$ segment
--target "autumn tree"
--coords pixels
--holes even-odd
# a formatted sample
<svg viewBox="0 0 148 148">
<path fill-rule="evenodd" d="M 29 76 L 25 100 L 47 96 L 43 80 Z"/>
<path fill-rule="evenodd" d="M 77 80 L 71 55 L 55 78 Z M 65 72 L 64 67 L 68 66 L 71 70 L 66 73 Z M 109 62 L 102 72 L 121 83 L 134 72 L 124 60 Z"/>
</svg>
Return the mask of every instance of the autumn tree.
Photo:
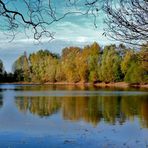
<svg viewBox="0 0 148 148">
<path fill-rule="evenodd" d="M 101 63 L 100 74 L 100 80 L 106 82 L 114 82 L 121 81 L 121 70 L 120 68 L 121 58 L 116 50 L 116 46 L 115 45 L 112 45 L 104 47 Z"/>
<path fill-rule="evenodd" d="M 143 44 L 141 48 L 139 53 L 138 54 L 138 59 L 141 64 L 142 67 L 146 70 L 148 70 L 148 43 L 144 44 Z"/>
<path fill-rule="evenodd" d="M 56 76 L 55 77 L 56 81 L 61 82 L 62 81 L 66 81 L 66 78 L 64 70 L 64 65 L 61 59 L 59 60 L 58 60 L 56 68 Z"/>
<path fill-rule="evenodd" d="M 80 81 L 80 78 L 77 71 L 76 62 L 76 58 L 78 54 L 79 54 L 81 49 L 77 47 L 70 47 L 68 48 L 64 48 L 62 52 L 62 58 L 61 56 L 62 60 L 62 65 L 66 79 L 68 82 L 76 82 Z"/>
<path fill-rule="evenodd" d="M 50 81 L 48 82 L 53 82 L 55 81 L 56 71 L 56 66 L 58 61 L 57 60 L 58 56 L 55 54 L 50 53 L 48 50 L 41 50 L 36 53 L 34 53 L 29 56 L 29 60 L 30 60 L 32 76 L 31 75 L 32 81 L 46 82 Z"/>
<path fill-rule="evenodd" d="M 101 55 L 100 54 L 100 50 L 101 50 L 99 45 L 95 42 L 90 46 L 89 51 L 88 61 L 89 71 L 89 81 L 94 82 L 98 80 L 98 67 L 99 59 Z"/>
<path fill-rule="evenodd" d="M 131 83 L 148 83 L 147 54 L 147 44 L 143 45 L 141 49 L 136 51 L 133 49 L 127 48 L 122 45 L 117 46 L 115 45 L 111 45 L 105 46 L 102 50 L 99 45 L 95 42 L 94 44 L 88 45 L 83 48 L 75 47 L 68 47 L 63 49 L 61 56 L 53 53 L 47 50 L 39 50 L 38 52 L 30 54 L 29 59 L 27 58 L 26 53 L 18 58 L 15 62 L 13 66 L 14 72 L 14 77 L 17 77 L 16 81 L 28 81 L 45 83 L 48 82 L 62 82 L 60 81 L 69 82 L 93 82 L 93 83 L 101 81 L 104 82 L 116 82 L 125 81 Z M 9 77 L 13 79 L 12 73 Z"/>
<path fill-rule="evenodd" d="M 75 62 L 76 62 L 76 67 L 78 74 L 80 78 L 80 81 L 83 82 L 87 82 L 88 80 L 89 72 L 88 59 L 89 53 L 87 47 L 83 47 L 85 48 L 82 50 L 77 54 Z"/>
<path fill-rule="evenodd" d="M 148 83 L 148 73 L 141 67 L 140 63 L 135 62 L 137 63 L 132 63 L 130 68 L 128 70 L 126 75 L 125 76 L 125 81 L 131 83 Z"/>
<path fill-rule="evenodd" d="M 121 69 L 123 74 L 125 75 L 127 72 L 132 62 L 135 62 L 135 55 L 133 50 L 132 49 L 128 50 L 130 49 L 126 50 L 122 60 L 121 63 Z"/>
<path fill-rule="evenodd" d="M 26 52 L 23 53 L 25 54 L 21 56 L 14 62 L 13 67 L 14 75 L 16 76 L 16 80 L 19 81 L 30 81 L 30 67 L 29 62 L 27 57 Z"/>
<path fill-rule="evenodd" d="M 148 83 L 148 74 L 147 63 L 148 65 L 146 56 L 147 54 L 147 49 L 143 47 L 142 47 L 140 51 L 135 53 L 132 59 L 130 60 L 129 61 L 127 72 L 125 76 L 125 79 L 123 79 L 127 82 L 132 83 Z M 126 59 L 126 56 L 125 57 Z"/>
</svg>

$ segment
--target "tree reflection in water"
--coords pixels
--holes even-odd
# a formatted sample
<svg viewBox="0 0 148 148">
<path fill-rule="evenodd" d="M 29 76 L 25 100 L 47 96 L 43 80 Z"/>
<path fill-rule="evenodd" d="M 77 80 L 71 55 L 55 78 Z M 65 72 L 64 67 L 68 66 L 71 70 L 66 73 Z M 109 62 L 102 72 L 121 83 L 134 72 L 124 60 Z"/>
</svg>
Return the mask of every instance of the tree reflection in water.
<svg viewBox="0 0 148 148">
<path fill-rule="evenodd" d="M 33 114 L 40 116 L 40 117 L 49 116 L 55 113 L 61 109 L 62 115 L 63 115 L 63 119 L 68 120 L 75 121 L 82 120 L 86 122 L 91 123 L 96 126 L 102 119 L 106 122 L 110 124 L 115 124 L 117 123 L 122 124 L 128 120 L 132 121 L 136 117 L 138 117 L 142 126 L 148 128 L 148 101 L 147 96 L 129 96 L 131 97 L 125 96 L 104 96 L 78 97 L 72 96 L 74 97 L 16 97 L 16 105 L 21 112 L 26 112 L 28 111 Z"/>
<path fill-rule="evenodd" d="M 3 98 L 1 94 L 0 95 L 0 108 L 2 108 L 3 104 Z"/>
</svg>

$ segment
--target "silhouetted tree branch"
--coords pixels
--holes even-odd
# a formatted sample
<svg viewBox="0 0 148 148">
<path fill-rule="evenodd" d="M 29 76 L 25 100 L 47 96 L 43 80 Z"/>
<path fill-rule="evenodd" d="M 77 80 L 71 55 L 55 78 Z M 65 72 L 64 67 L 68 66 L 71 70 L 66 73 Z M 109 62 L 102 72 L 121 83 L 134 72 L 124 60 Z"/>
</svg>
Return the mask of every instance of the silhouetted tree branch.
<svg viewBox="0 0 148 148">
<path fill-rule="evenodd" d="M 50 26 L 55 23 L 63 19 L 68 15 L 78 14 L 81 15 L 88 15 L 90 14 L 94 16 L 94 24 L 96 24 L 96 15 L 94 12 L 94 5 L 92 10 L 92 6 L 87 6 L 83 9 L 76 8 L 77 3 L 76 1 L 66 0 L 62 1 L 66 3 L 65 7 L 69 8 L 68 11 L 67 11 L 63 13 L 59 12 L 61 10 L 57 10 L 57 9 L 52 0 L 20 0 L 22 1 L 14 0 L 8 0 L 6 1 L 0 0 L 0 17 L 2 21 L 1 22 L 0 28 L 3 30 L 9 32 L 7 33 L 12 33 L 12 39 L 15 38 L 16 33 L 23 29 L 27 35 L 26 30 L 30 28 L 32 32 L 35 40 L 39 40 L 44 37 L 46 37 L 50 39 L 54 39 L 54 34 L 51 30 Z M 83 6 L 87 5 L 87 3 L 82 3 L 82 7 Z M 24 10 L 21 10 L 19 2 Z M 98 8 L 95 9 L 98 11 Z M 75 9 L 70 9 L 73 8 Z"/>
<path fill-rule="evenodd" d="M 146 43 L 148 40 L 148 0 L 119 0 L 115 2 L 116 1 L 111 0 L 107 0 L 105 4 L 104 5 L 104 9 L 107 14 L 107 18 L 106 21 L 105 21 L 108 27 L 105 31 L 106 31 L 108 36 L 116 40 L 118 40 L 127 43 L 138 45 L 142 45 L 142 43 Z"/>
<path fill-rule="evenodd" d="M 0 15 L 1 21 L 0 28 L 6 31 L 12 33 L 12 37 L 14 38 L 16 33 L 20 31 L 23 27 L 25 33 L 29 29 L 31 30 L 35 40 L 39 40 L 45 37 L 52 39 L 54 38 L 54 34 L 51 30 L 51 25 L 65 18 L 66 16 L 75 14 L 84 15 L 91 15 L 94 19 L 94 24 L 97 28 L 97 23 L 96 19 L 100 10 L 104 10 L 107 15 L 107 19 L 105 20 L 107 27 L 104 34 L 112 38 L 126 43 L 135 44 L 140 44 L 145 43 L 148 39 L 148 0 L 63 0 L 63 4 L 65 1 L 65 8 L 69 8 L 65 12 L 61 13 L 59 9 L 56 8 L 54 1 L 50 0 L 20 0 L 22 1 L 15 0 L 11 0 L 3 1 L 5 0 L 0 0 Z M 23 9 L 22 11 L 20 7 L 18 9 L 20 1 Z"/>
<path fill-rule="evenodd" d="M 20 10 L 19 11 L 17 7 L 13 7 L 13 2 L 19 2 L 16 0 L 12 1 L 8 1 L 6 4 L 4 1 L 0 0 L 0 16 L 4 18 L 4 26 L 1 27 L 5 29 L 3 30 L 11 31 L 9 32 L 13 33 L 13 37 L 15 37 L 15 33 L 16 31 L 20 26 L 24 28 L 22 29 L 27 29 L 31 28 L 33 32 L 34 36 L 34 39 L 38 40 L 39 39 L 43 36 L 50 37 L 48 38 L 53 38 L 53 34 L 49 31 L 48 32 L 47 26 L 51 24 L 55 21 L 57 21 L 56 17 L 54 15 L 54 9 L 53 11 L 50 5 L 50 0 L 49 0 L 49 4 L 46 8 L 42 1 L 38 0 L 34 1 L 35 0 L 24 0 L 20 1 L 22 2 L 26 12 L 24 12 Z M 49 16 L 50 22 L 49 20 L 45 20 L 44 16 L 45 14 Z"/>
</svg>

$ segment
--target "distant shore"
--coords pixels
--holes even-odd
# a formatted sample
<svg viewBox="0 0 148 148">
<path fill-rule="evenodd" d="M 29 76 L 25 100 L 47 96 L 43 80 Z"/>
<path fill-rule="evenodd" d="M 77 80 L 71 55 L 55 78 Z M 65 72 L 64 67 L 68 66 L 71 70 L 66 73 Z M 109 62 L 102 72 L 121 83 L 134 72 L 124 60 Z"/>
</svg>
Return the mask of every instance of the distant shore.
<svg viewBox="0 0 148 148">
<path fill-rule="evenodd" d="M 104 83 L 105 82 L 97 83 L 91 83 L 87 82 L 89 83 L 85 82 L 87 83 L 83 82 L 77 82 L 79 83 L 70 82 L 48 82 L 44 83 L 30 82 L 9 82 L 11 83 L 7 82 L 9 83 L 5 82 L 7 83 L 0 83 L 1 84 L 11 84 L 24 85 L 28 85 L 26 84 L 31 85 L 73 85 L 80 86 L 78 85 L 85 86 L 91 86 L 106 87 L 117 87 L 121 88 L 122 86 L 122 88 L 135 87 L 144 88 L 148 88 L 148 84 L 132 84 L 124 82 L 118 82 Z"/>
</svg>

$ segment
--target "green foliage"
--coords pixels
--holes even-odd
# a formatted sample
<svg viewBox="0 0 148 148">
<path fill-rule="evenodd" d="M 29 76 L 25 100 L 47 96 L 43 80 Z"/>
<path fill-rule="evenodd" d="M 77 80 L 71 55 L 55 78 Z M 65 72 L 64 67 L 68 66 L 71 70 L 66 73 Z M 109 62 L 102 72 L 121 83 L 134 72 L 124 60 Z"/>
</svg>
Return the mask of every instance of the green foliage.
<svg viewBox="0 0 148 148">
<path fill-rule="evenodd" d="M 56 77 L 56 70 L 57 62 L 58 62 L 57 60 L 58 56 L 57 56 L 54 54 L 53 54 L 46 50 L 45 51 L 41 50 L 36 53 L 31 54 L 29 58 L 31 66 L 31 73 L 32 71 L 31 77 L 32 81 L 45 82 L 55 82 L 56 80 L 55 75 Z"/>
<path fill-rule="evenodd" d="M 27 57 L 26 52 L 23 53 L 25 54 L 21 56 L 14 62 L 13 67 L 14 74 L 16 75 L 16 80 L 19 81 L 30 81 L 30 69 L 29 62 Z"/>
<path fill-rule="evenodd" d="M 121 71 L 120 67 L 121 59 L 121 58 L 116 50 L 116 46 L 114 45 L 109 45 L 111 46 L 106 46 L 104 49 L 102 57 L 101 65 L 100 70 L 100 80 L 106 82 L 114 82 L 121 81 L 122 74 Z"/>
<path fill-rule="evenodd" d="M 114 82 L 125 81 L 131 83 L 148 83 L 148 63 L 147 59 L 148 55 L 148 44 L 143 45 L 141 49 L 138 51 L 132 49 L 128 49 L 123 45 L 121 44 L 117 47 L 114 45 L 105 46 L 103 50 L 95 41 L 92 45 L 88 45 L 83 48 L 74 47 L 64 48 L 62 51 L 62 55 L 60 56 L 51 52 L 47 50 L 39 50 L 38 52 L 30 54 L 28 59 L 26 53 L 18 58 L 13 65 L 13 69 L 14 73 L 7 74 L 4 70 L 3 64 L 0 59 L 0 81 L 4 80 L 8 81 L 28 81 L 45 83 L 48 82 L 62 82 L 60 81 L 69 82 L 90 82 L 94 83 L 99 81 L 106 82 Z"/>
<path fill-rule="evenodd" d="M 133 61 L 135 60 L 134 55 L 134 54 L 133 50 L 127 50 L 125 54 L 121 63 L 121 69 L 123 74 L 126 74 L 127 70 L 129 69 L 130 65 L 132 62 Z"/>
<path fill-rule="evenodd" d="M 84 50 L 82 51 L 78 54 L 77 53 L 76 62 L 76 66 L 77 72 L 80 78 L 80 81 L 83 82 L 87 82 L 88 80 L 89 71 L 88 66 L 87 59 L 88 55 Z"/>
<path fill-rule="evenodd" d="M 61 61 L 60 59 L 57 64 L 56 71 L 56 81 L 61 82 L 62 81 L 66 81 L 66 77 L 64 71 L 64 67 L 63 69 L 64 66 L 62 62 Z"/>
<path fill-rule="evenodd" d="M 92 44 L 89 49 L 88 63 L 89 69 L 89 73 L 90 71 L 89 76 L 89 81 L 94 82 L 98 80 L 98 67 L 97 66 L 99 61 L 100 47 L 96 42 Z"/>
<path fill-rule="evenodd" d="M 148 44 L 144 44 L 146 45 L 143 45 L 139 52 L 133 54 L 133 51 L 131 55 L 130 53 L 130 58 L 129 58 L 130 60 L 128 62 L 128 66 L 126 72 L 125 78 L 123 79 L 127 82 L 132 83 L 148 83 L 148 63 L 147 59 L 148 55 Z M 124 62 L 127 56 L 126 54 L 125 57 L 123 60 L 123 62 Z M 122 65 L 121 66 L 122 68 Z"/>
<path fill-rule="evenodd" d="M 62 65 L 63 71 L 65 75 L 67 81 L 70 82 L 76 82 L 80 81 L 80 79 L 79 75 L 77 71 L 76 60 L 77 55 L 79 54 L 81 49 L 76 47 L 71 47 L 63 49 L 62 54 Z"/>
<path fill-rule="evenodd" d="M 16 69 L 14 73 L 15 79 L 15 80 L 20 82 L 21 81 L 25 81 L 24 76 L 23 78 L 24 73 L 23 75 L 23 70 L 21 69 Z"/>
<path fill-rule="evenodd" d="M 137 56 L 138 56 L 138 61 L 142 62 L 141 63 L 141 66 L 146 70 L 148 71 L 148 43 L 146 44 L 145 44 L 141 47 L 140 51 Z"/>
<path fill-rule="evenodd" d="M 125 81 L 131 83 L 148 83 L 148 73 L 141 65 L 136 63 L 132 63 L 125 76 Z"/>
</svg>

